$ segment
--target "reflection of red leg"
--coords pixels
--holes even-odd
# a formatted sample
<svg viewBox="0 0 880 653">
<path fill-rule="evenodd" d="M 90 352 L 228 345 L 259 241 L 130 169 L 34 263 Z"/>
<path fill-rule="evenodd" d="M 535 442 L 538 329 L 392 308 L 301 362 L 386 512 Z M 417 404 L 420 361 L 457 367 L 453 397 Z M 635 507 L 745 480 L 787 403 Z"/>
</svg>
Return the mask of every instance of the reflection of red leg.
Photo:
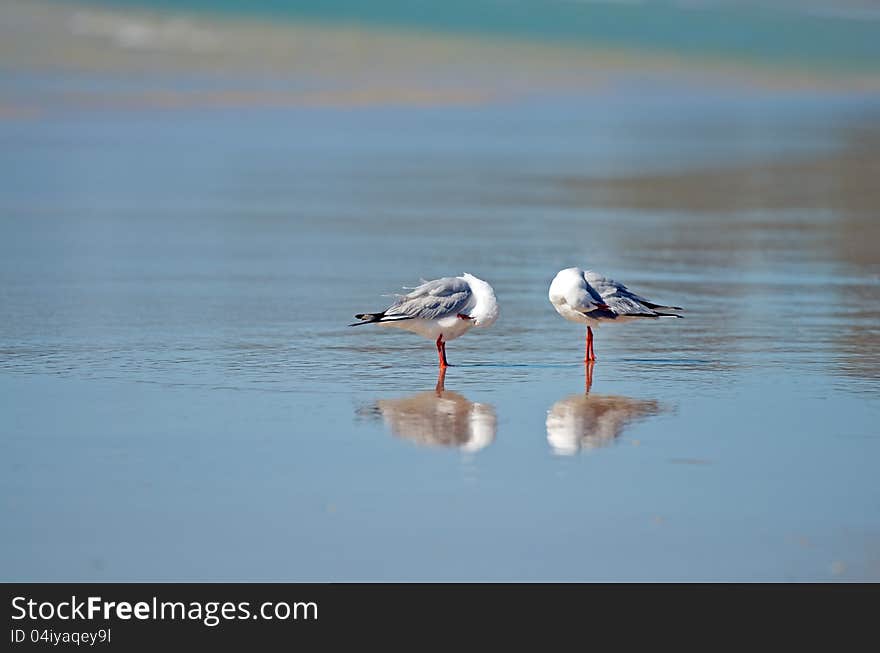
<svg viewBox="0 0 880 653">
<path fill-rule="evenodd" d="M 590 361 L 585 364 L 585 393 L 589 393 L 591 388 L 593 377 L 593 372 L 594 362 Z"/>
<path fill-rule="evenodd" d="M 439 365 L 440 369 L 448 367 L 448 363 L 446 359 L 445 348 L 445 344 L 442 339 L 442 335 L 439 335 L 436 344 L 438 352 Z"/>
<path fill-rule="evenodd" d="M 441 366 L 439 369 L 437 381 L 435 388 L 435 390 L 438 396 L 441 396 L 445 389 L 445 380 L 446 368 Z"/>
<path fill-rule="evenodd" d="M 590 326 L 587 327 L 586 344 L 585 359 L 585 363 L 591 362 L 596 360 L 593 348 L 593 336 L 592 331 Z"/>
</svg>

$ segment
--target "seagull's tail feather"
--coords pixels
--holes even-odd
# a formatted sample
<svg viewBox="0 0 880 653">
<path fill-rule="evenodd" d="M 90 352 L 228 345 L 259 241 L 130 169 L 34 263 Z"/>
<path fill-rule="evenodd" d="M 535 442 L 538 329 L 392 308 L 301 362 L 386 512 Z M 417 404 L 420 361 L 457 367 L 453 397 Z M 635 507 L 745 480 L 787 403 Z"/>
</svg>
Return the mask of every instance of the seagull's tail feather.
<svg viewBox="0 0 880 653">
<path fill-rule="evenodd" d="M 682 318 L 682 320 L 684 316 L 672 313 L 665 313 L 657 311 L 655 311 L 657 317 L 671 317 Z"/>
</svg>

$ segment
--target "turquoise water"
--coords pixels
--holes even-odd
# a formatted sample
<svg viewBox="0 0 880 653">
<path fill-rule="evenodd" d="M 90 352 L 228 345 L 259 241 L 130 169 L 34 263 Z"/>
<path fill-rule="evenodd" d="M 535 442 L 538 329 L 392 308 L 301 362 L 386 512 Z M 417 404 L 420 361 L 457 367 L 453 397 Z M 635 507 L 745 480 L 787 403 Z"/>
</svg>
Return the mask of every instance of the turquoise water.
<svg viewBox="0 0 880 653">
<path fill-rule="evenodd" d="M 528 102 L 446 108 L 157 110 L 57 111 L 35 119 L 0 121 L 0 520 L 0 577 L 6 580 L 874 580 L 880 578 L 878 309 L 880 269 L 876 248 L 877 100 L 777 92 L 748 95 L 688 91 L 653 96 L 637 89 L 609 94 L 550 96 Z M 502 309 L 497 325 L 449 344 L 450 369 L 439 395 L 433 345 L 408 333 L 346 328 L 354 313 L 381 308 L 386 295 L 420 279 L 467 271 L 493 283 Z M 686 307 L 686 320 L 599 329 L 591 390 L 586 395 L 582 330 L 556 316 L 545 293 L 556 270 L 574 264 L 600 269 L 652 298 Z M 4 76 L 4 87 L 52 88 L 68 79 Z"/>
<path fill-rule="evenodd" d="M 668 1 L 618 2 L 554 0 L 456 0 L 441 2 L 330 0 L 323 1 L 267 0 L 258 3 L 244 0 L 99 0 L 100 4 L 122 7 L 140 7 L 204 12 L 232 16 L 301 19 L 395 27 L 411 27 L 451 33 L 532 38 L 542 40 L 650 52 L 663 52 L 699 61 L 705 58 L 789 66 L 807 70 L 876 73 L 880 67 L 880 41 L 877 37 L 880 15 L 857 3 L 819 2 L 759 2 L 749 3 L 727 2 L 683 3 Z"/>
</svg>

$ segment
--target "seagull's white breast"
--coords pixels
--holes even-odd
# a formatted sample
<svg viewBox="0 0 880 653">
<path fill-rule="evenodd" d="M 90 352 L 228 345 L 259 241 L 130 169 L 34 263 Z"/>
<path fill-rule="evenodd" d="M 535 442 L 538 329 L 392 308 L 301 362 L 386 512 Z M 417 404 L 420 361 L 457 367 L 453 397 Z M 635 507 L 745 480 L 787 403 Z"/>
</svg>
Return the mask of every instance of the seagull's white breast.
<svg viewBox="0 0 880 653">
<path fill-rule="evenodd" d="M 400 328 L 417 334 L 428 339 L 435 340 L 442 335 L 444 342 L 458 338 L 474 327 L 473 321 L 453 316 L 449 316 L 434 320 L 416 319 L 394 322 L 380 323 L 381 326 Z"/>
<path fill-rule="evenodd" d="M 590 310 L 590 298 L 582 270 L 578 268 L 567 268 L 557 273 L 550 286 L 548 296 L 557 313 L 567 320 L 574 322 L 596 326 L 598 322 L 585 316 L 582 310 Z"/>
</svg>

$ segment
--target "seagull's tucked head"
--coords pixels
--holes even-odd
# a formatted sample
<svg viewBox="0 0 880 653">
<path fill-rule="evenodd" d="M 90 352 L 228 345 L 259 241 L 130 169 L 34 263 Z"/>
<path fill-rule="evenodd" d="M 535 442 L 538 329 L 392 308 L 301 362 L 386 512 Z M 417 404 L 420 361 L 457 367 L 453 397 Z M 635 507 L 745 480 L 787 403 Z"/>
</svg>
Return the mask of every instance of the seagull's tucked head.
<svg viewBox="0 0 880 653">
<path fill-rule="evenodd" d="M 470 315 L 474 319 L 474 327 L 490 327 L 497 319 L 499 312 L 498 304 L 492 287 L 486 282 L 468 273 L 463 273 L 462 278 L 467 281 L 473 292 L 476 300 L 475 306 Z"/>
</svg>

